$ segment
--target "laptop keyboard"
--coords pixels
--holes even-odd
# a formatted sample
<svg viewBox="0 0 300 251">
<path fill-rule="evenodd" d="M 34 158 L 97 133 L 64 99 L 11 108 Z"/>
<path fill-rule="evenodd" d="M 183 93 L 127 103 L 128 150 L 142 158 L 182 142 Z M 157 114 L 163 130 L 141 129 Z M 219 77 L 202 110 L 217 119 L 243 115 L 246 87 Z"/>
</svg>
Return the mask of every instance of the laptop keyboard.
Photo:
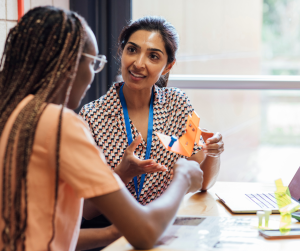
<svg viewBox="0 0 300 251">
<path fill-rule="evenodd" d="M 259 194 L 245 194 L 246 196 L 260 207 L 263 208 L 272 209 L 276 209 L 278 208 L 276 200 L 274 193 L 263 193 Z"/>
</svg>

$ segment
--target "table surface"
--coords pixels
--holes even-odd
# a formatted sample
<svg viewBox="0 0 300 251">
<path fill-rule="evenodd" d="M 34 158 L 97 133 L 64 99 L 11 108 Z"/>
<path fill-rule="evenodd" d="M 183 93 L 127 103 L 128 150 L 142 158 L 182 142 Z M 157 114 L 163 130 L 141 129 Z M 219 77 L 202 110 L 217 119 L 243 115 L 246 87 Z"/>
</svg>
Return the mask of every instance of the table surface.
<svg viewBox="0 0 300 251">
<path fill-rule="evenodd" d="M 221 203 L 215 194 L 215 192 L 221 191 L 226 192 L 224 191 L 252 192 L 268 189 L 276 191 L 275 185 L 271 184 L 252 183 L 240 182 L 217 182 L 209 191 L 205 192 L 198 193 L 192 194 L 187 194 L 184 198 L 178 211 L 177 215 L 206 216 L 234 217 L 241 217 L 245 216 L 250 217 L 256 217 L 256 214 L 234 214 Z M 265 247 L 261 249 L 268 250 L 276 251 L 291 250 L 298 250 L 300 245 L 300 239 L 296 239 L 266 240 L 264 238 L 263 244 Z M 104 249 L 104 251 L 123 251 L 134 250 L 131 245 L 129 245 L 125 238 L 122 237 L 116 241 Z M 293 219 L 292 218 L 293 224 L 299 224 L 300 229 L 300 223 Z M 150 250 L 167 250 L 165 249 L 155 248 Z M 280 215 L 273 215 L 270 217 L 280 217 Z"/>
</svg>

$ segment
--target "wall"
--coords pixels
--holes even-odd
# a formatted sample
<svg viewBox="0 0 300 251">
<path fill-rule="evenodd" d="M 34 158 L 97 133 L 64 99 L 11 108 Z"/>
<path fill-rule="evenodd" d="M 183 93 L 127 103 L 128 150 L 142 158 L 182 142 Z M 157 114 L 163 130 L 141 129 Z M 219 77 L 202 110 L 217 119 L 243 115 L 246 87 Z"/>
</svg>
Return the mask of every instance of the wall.
<svg viewBox="0 0 300 251">
<path fill-rule="evenodd" d="M 171 74 L 177 74 L 236 75 L 255 75 L 260 74 L 262 10 L 263 4 L 263 0 L 165 0 L 132 0 L 132 18 L 135 19 L 148 15 L 164 16 L 176 29 L 180 38 L 180 48 L 178 52 L 176 63 L 173 68 Z"/>
<path fill-rule="evenodd" d="M 16 25 L 18 17 L 18 9 L 17 0 L 0 0 L 0 54 L 1 56 L 3 51 L 6 38 L 6 37 L 10 29 Z M 39 6 L 46 5 L 50 5 L 62 8 L 69 9 L 69 0 L 24 0 L 24 3 L 25 13 L 30 9 Z"/>
<path fill-rule="evenodd" d="M 255 75 L 260 74 L 260 63 L 262 14 L 263 0 L 257 0 L 168 0 L 132 0 L 132 18 L 136 19 L 148 15 L 162 16 L 172 23 L 178 32 L 180 39 L 180 45 L 176 62 L 170 74 L 242 75 Z M 259 166 L 256 162 L 261 130 L 261 91 L 227 90 L 211 90 L 191 89 L 185 90 L 195 110 L 201 118 L 199 126 L 214 132 L 221 132 L 225 143 L 225 151 L 222 155 L 222 166 L 218 180 L 229 181 L 257 181 Z"/>
</svg>

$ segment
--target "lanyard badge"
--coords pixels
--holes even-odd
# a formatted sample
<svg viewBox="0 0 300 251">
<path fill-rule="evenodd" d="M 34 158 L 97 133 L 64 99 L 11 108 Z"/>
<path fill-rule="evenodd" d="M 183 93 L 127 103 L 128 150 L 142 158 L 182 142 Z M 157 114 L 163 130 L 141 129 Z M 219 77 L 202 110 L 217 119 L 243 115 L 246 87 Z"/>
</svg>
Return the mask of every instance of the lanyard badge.
<svg viewBox="0 0 300 251">
<path fill-rule="evenodd" d="M 153 108 L 154 92 L 154 88 L 153 86 L 151 97 L 150 105 L 148 122 L 147 141 L 146 153 L 145 160 L 149 159 L 150 157 L 152 140 L 153 126 Z M 132 142 L 133 140 L 131 130 L 130 122 L 125 97 L 124 99 L 123 89 L 124 83 L 120 88 L 119 94 L 121 102 L 123 109 L 124 118 L 125 122 L 127 136 L 128 142 L 128 147 Z M 137 201 L 139 201 L 140 194 L 143 187 L 143 185 L 145 178 L 145 174 L 142 174 L 140 184 L 139 188 L 137 182 L 137 178 L 135 175 L 134 180 L 135 189 L 137 197 Z"/>
</svg>

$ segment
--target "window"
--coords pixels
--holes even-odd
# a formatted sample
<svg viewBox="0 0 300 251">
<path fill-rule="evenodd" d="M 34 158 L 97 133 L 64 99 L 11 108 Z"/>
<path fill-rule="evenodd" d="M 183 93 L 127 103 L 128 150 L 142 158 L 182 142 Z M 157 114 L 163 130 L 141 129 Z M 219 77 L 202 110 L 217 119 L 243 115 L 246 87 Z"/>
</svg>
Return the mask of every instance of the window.
<svg viewBox="0 0 300 251">
<path fill-rule="evenodd" d="M 207 1 L 203 0 L 154 0 L 150 1 L 142 0 L 132 0 L 132 15 L 133 19 L 148 15 L 156 15 L 164 17 L 176 27 L 180 37 L 180 48 L 173 74 L 237 75 L 298 75 L 300 68 L 300 2 L 296 0 L 214 0 Z"/>
<path fill-rule="evenodd" d="M 222 167 L 219 180 L 228 181 L 248 181 L 271 182 L 280 177 L 287 183 L 300 165 L 300 159 L 298 155 L 300 148 L 300 79 L 298 75 L 300 70 L 300 2 L 296 0 L 188 0 L 154 0 L 150 1 L 142 0 L 132 0 L 132 15 L 133 19 L 148 15 L 156 15 L 164 17 L 176 27 L 180 37 L 180 45 L 175 66 L 172 70 L 169 85 L 178 87 L 186 92 L 201 119 L 200 126 L 215 132 L 219 131 L 223 134 L 225 145 L 225 151 L 222 155 Z"/>
</svg>

